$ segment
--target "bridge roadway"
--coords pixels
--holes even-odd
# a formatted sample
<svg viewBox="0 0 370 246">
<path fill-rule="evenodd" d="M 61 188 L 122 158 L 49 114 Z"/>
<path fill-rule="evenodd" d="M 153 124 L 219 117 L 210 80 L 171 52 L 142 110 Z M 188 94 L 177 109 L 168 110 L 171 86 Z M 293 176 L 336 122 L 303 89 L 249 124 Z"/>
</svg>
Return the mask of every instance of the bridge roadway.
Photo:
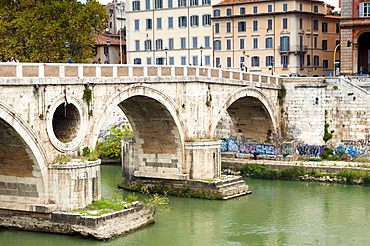
<svg viewBox="0 0 370 246">
<path fill-rule="evenodd" d="M 62 165 L 51 165 L 60 155 L 76 156 L 85 147 L 94 148 L 100 130 L 113 109 L 118 105 L 126 115 L 135 133 L 134 154 L 127 156 L 129 172 L 136 177 L 143 177 L 179 180 L 199 178 L 204 179 L 220 177 L 220 143 L 212 140 L 234 134 L 260 142 L 269 142 L 274 141 L 272 136 L 279 127 L 278 93 L 280 77 L 213 68 L 186 66 L 181 67 L 165 66 L 73 64 L 50 64 L 0 63 L 0 208 L 31 211 L 48 210 L 50 206 L 59 209 L 72 209 L 87 204 L 99 196 L 99 188 L 98 170 L 92 162 L 89 171 L 79 173 L 79 167 L 76 163 L 74 171 L 61 170 Z M 232 133 L 226 125 L 232 125 Z M 62 188 L 64 195 L 59 194 Z"/>
</svg>

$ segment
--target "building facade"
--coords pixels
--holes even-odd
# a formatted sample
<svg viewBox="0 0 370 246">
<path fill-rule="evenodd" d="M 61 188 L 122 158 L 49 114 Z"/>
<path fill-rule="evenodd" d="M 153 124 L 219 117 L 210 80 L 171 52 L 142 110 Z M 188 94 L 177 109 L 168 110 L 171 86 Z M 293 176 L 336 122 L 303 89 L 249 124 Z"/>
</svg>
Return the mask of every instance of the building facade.
<svg viewBox="0 0 370 246">
<path fill-rule="evenodd" d="M 341 27 L 341 43 L 346 44 L 348 41 L 353 42 L 351 46 L 343 45 L 341 48 L 341 74 L 348 75 L 370 73 L 370 41 L 365 41 L 370 39 L 370 0 L 341 0 L 342 11 L 340 29 Z"/>
<path fill-rule="evenodd" d="M 212 5 L 215 0 L 130 0 L 127 3 L 127 63 L 132 64 L 185 65 L 212 66 L 212 27 L 211 23 Z"/>
<path fill-rule="evenodd" d="M 320 1 L 286 0 L 269 1 L 265 0 L 225 0 L 213 6 L 213 16 L 212 20 L 214 36 L 214 65 L 234 69 L 246 69 L 251 72 L 259 72 L 265 74 L 299 74 L 303 76 L 326 76 L 333 72 L 334 61 L 333 52 L 335 47 L 339 42 L 339 16 L 325 14 L 333 8 Z"/>
</svg>

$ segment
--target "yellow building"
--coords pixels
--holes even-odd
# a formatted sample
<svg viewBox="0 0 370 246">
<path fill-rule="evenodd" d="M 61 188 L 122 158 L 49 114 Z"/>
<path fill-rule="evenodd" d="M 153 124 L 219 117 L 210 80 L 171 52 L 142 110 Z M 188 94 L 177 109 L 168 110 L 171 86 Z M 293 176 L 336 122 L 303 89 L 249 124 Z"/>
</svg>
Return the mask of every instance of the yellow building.
<svg viewBox="0 0 370 246">
<path fill-rule="evenodd" d="M 251 72 L 259 72 L 265 74 L 299 74 L 303 76 L 326 76 L 333 72 L 333 52 L 336 45 L 339 41 L 339 16 L 325 14 L 333 7 L 320 1 L 304 0 L 278 0 L 274 1 L 262 0 L 224 0 L 213 6 L 213 15 L 212 20 L 214 40 L 214 54 L 213 61 L 214 65 L 234 69 L 241 69 L 245 67 Z"/>
<path fill-rule="evenodd" d="M 212 66 L 212 27 L 211 23 L 212 5 L 214 0 L 128 0 L 127 5 L 127 64 L 133 64 L 186 65 L 190 64 L 195 65 Z"/>
</svg>

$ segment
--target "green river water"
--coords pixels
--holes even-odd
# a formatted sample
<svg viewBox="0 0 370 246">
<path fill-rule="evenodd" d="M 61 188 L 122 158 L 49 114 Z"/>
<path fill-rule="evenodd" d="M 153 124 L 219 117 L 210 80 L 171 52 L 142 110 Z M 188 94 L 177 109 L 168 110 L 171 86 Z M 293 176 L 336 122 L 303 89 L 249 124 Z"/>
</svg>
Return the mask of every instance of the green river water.
<svg viewBox="0 0 370 246">
<path fill-rule="evenodd" d="M 38 246 L 51 245 L 55 246 L 64 245 L 92 245 L 106 246 L 119 245 L 136 246 L 140 245 L 161 246 L 172 245 L 176 246 L 209 245 L 221 246 L 228 245 L 370 245 L 370 188 L 366 187 L 304 182 L 274 181 L 248 179 L 247 181 L 253 194 L 226 201 L 211 201 L 198 199 L 170 197 L 170 212 L 156 215 L 155 224 L 125 236 L 106 242 L 76 238 L 72 236 L 11 230 L 0 230 L 0 245 L 31 245 Z M 120 166 L 102 166 L 102 193 L 104 197 L 110 197 L 114 194 L 121 194 L 125 197 L 128 192 L 117 189 L 116 186 L 121 180 Z M 139 198 L 146 198 L 143 194 Z"/>
</svg>

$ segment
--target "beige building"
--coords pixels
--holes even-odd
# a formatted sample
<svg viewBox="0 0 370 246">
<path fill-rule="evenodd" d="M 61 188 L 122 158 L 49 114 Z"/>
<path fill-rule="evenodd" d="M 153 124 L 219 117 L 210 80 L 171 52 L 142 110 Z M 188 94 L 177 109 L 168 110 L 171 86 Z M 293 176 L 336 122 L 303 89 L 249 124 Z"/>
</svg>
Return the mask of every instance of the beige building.
<svg viewBox="0 0 370 246">
<path fill-rule="evenodd" d="M 212 6 L 217 0 L 129 0 L 127 3 L 127 64 L 151 64 L 186 65 L 191 64 L 193 65 L 212 66 L 212 27 L 211 22 Z"/>
<path fill-rule="evenodd" d="M 225 0 L 213 6 L 213 16 L 212 20 L 214 36 L 214 65 L 234 69 L 241 69 L 246 66 L 248 71 L 266 74 L 299 74 L 305 76 L 326 76 L 333 72 L 333 65 L 334 61 L 333 52 L 336 45 L 339 41 L 339 16 L 325 14 L 333 8 L 320 1 L 304 0 L 278 0 L 274 1 L 262 0 Z"/>
</svg>

